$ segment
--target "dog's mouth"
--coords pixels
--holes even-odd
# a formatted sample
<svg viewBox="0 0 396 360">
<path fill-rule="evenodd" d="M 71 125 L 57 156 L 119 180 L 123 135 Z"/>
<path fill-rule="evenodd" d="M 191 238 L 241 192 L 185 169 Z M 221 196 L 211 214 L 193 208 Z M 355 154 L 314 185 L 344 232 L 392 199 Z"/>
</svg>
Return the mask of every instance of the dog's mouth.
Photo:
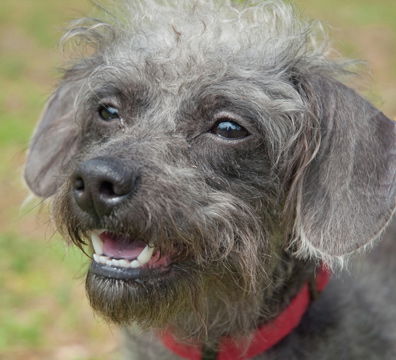
<svg viewBox="0 0 396 360">
<path fill-rule="evenodd" d="M 163 254 L 153 246 L 141 240 L 124 235 L 120 235 L 104 230 L 99 231 L 92 231 L 90 235 L 94 251 L 93 260 L 90 271 L 98 275 L 110 278 L 125 280 L 135 280 L 140 278 L 155 277 L 164 274 L 170 269 L 171 263 L 171 256 Z"/>
</svg>

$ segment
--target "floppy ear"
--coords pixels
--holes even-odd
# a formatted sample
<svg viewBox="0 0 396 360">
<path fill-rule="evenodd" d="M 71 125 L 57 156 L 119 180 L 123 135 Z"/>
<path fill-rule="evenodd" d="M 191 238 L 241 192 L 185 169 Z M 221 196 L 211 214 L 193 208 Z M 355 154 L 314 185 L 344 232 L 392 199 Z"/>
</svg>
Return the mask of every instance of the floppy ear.
<svg viewBox="0 0 396 360">
<path fill-rule="evenodd" d="M 380 236 L 395 211 L 396 191 L 395 173 L 396 167 L 396 124 L 360 96 L 356 92 L 335 80 L 313 76 L 305 85 L 307 101 L 313 106 L 313 112 L 320 122 L 320 133 L 321 143 L 317 154 L 307 168 L 299 186 L 295 225 L 295 232 L 298 248 L 297 253 L 302 256 L 315 256 L 323 260 L 348 254 L 371 243 Z"/>
<path fill-rule="evenodd" d="M 49 100 L 31 141 L 26 165 L 24 174 L 26 182 L 33 193 L 41 197 L 46 198 L 54 194 L 58 186 L 62 184 L 64 180 L 63 176 L 65 168 L 71 158 L 76 153 L 78 138 L 78 128 L 75 122 L 75 117 L 74 102 L 78 89 L 75 85 L 68 83 L 63 83 L 57 90 Z"/>
</svg>

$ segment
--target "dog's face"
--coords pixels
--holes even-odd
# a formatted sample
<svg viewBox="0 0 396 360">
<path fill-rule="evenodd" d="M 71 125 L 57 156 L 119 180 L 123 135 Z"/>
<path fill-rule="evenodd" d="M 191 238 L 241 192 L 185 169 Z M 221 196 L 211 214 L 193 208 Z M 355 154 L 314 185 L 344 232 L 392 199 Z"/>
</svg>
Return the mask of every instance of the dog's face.
<svg viewBox="0 0 396 360">
<path fill-rule="evenodd" d="M 87 278 L 87 290 L 93 307 L 113 321 L 120 323 L 138 322 L 144 326 L 161 326 L 187 319 L 193 312 L 199 320 L 189 334 L 196 333 L 214 323 L 233 328 L 249 327 L 262 311 L 265 289 L 270 289 L 286 254 L 323 261 L 344 255 L 369 243 L 379 235 L 394 210 L 394 157 L 390 156 L 395 147 L 395 125 L 351 90 L 331 78 L 332 65 L 308 47 L 303 23 L 292 20 L 290 7 L 278 3 L 256 7 L 225 22 L 223 14 L 233 14 L 228 5 L 211 15 L 200 2 L 196 7 L 178 4 L 182 10 L 162 8 L 161 24 L 152 19 L 129 28 L 101 23 L 72 30 L 89 41 L 96 41 L 96 52 L 68 70 L 60 87 L 50 100 L 32 142 L 26 169 L 26 180 L 35 193 L 43 197 L 52 197 L 54 215 L 58 228 L 80 247 L 92 240 L 94 256 Z M 255 25 L 252 13 L 270 29 L 266 37 Z M 244 323 L 234 312 L 246 307 L 250 303 L 251 310 Z M 274 30 L 275 15 L 283 15 L 284 21 Z M 219 314 L 227 314 L 230 323 L 226 325 Z M 182 13 L 188 20 L 179 24 Z"/>
</svg>

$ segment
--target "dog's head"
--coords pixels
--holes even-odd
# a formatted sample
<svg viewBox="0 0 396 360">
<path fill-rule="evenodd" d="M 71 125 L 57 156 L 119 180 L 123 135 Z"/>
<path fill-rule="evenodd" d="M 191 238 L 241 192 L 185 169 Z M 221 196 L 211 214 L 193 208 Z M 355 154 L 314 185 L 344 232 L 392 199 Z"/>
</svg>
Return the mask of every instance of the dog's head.
<svg viewBox="0 0 396 360">
<path fill-rule="evenodd" d="M 86 280 L 92 306 L 114 321 L 124 324 L 134 320 L 145 326 L 161 326 L 197 313 L 203 329 L 214 323 L 240 329 L 244 326 L 237 309 L 249 300 L 252 309 L 248 324 L 262 311 L 264 289 L 273 289 L 275 271 L 284 263 L 284 254 L 300 259 L 332 262 L 372 243 L 381 233 L 395 210 L 395 124 L 352 90 L 334 79 L 343 69 L 324 57 L 324 53 L 315 43 L 311 25 L 295 18 L 292 8 L 279 2 L 270 2 L 238 10 L 229 5 L 215 5 L 210 1 L 175 1 L 172 7 L 149 1 L 144 5 L 132 1 L 115 20 L 106 22 L 90 19 L 80 20 L 66 36 L 84 40 L 94 51 L 67 69 L 61 84 L 49 101 L 31 143 L 25 174 L 26 180 L 32 191 L 40 197 L 51 198 L 56 222 L 60 231 L 81 247 L 91 239 L 96 254 Z M 229 324 L 217 314 L 227 312 Z M 199 332 L 195 326 L 190 333 Z"/>
</svg>

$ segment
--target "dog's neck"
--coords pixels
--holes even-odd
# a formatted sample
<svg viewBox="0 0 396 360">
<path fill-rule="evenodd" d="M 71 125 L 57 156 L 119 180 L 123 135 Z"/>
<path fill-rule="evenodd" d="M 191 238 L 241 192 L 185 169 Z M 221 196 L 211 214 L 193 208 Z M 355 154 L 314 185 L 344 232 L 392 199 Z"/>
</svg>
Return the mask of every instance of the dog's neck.
<svg viewBox="0 0 396 360">
<path fill-rule="evenodd" d="M 329 279 L 329 272 L 323 268 L 319 269 L 313 274 L 308 271 L 305 263 L 304 267 L 295 268 L 292 276 L 278 289 L 280 297 L 277 298 L 279 302 L 275 301 L 276 295 L 271 298 L 272 301 L 265 304 L 267 312 L 271 307 L 274 311 L 273 316 L 264 316 L 256 322 L 260 325 L 251 330 L 249 334 L 235 338 L 231 337 L 230 334 L 224 334 L 221 338 L 217 338 L 217 343 L 212 342 L 187 344 L 177 341 L 171 332 L 167 331 L 161 335 L 162 342 L 168 349 L 177 354 L 183 358 L 194 360 L 209 359 L 224 359 L 239 358 L 242 356 L 250 358 L 266 351 L 275 345 L 296 328 L 299 324 L 311 301 L 314 300 L 318 292 L 322 291 Z M 301 283 L 300 288 L 295 284 Z"/>
<path fill-rule="evenodd" d="M 189 342 L 191 338 L 200 343 L 204 343 L 209 348 L 216 347 L 220 338 L 229 337 L 240 338 L 252 333 L 258 328 L 274 319 L 289 305 L 292 300 L 305 284 L 310 283 L 315 277 L 316 265 L 298 260 L 291 257 L 285 253 L 272 272 L 270 276 L 261 287 L 261 292 L 254 295 L 239 302 L 235 301 L 231 306 L 225 306 L 223 299 L 213 296 L 208 304 L 208 313 L 207 318 L 210 319 L 209 324 L 203 322 L 204 319 L 197 317 L 192 313 L 188 314 L 183 314 L 170 325 L 177 337 L 183 342 Z"/>
</svg>

